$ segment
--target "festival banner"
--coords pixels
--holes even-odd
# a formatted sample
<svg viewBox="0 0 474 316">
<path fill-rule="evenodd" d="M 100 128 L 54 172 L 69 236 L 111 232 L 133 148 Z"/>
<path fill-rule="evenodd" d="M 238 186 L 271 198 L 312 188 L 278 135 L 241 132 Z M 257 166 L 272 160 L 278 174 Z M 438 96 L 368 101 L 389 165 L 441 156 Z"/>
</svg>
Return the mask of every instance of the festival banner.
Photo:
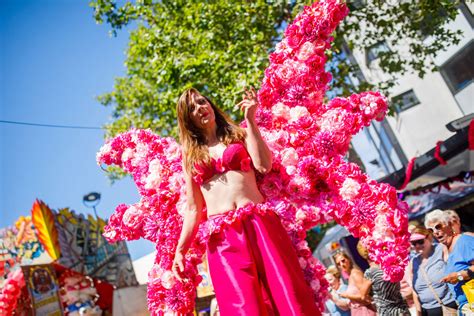
<svg viewBox="0 0 474 316">
<path fill-rule="evenodd" d="M 58 293 L 59 287 L 54 268 L 51 264 L 44 264 L 42 265 L 34 265 L 22 266 L 24 277 L 30 296 L 33 307 L 33 315 L 44 316 L 59 316 L 63 315 L 61 302 Z"/>
<path fill-rule="evenodd" d="M 445 209 L 452 208 L 463 201 L 474 198 L 474 186 L 469 177 L 469 181 L 454 181 L 447 183 L 441 183 L 436 187 L 431 187 L 429 190 L 414 192 L 410 194 L 404 192 L 404 200 L 410 207 L 409 219 L 414 219 L 435 209 Z"/>
<path fill-rule="evenodd" d="M 96 218 L 92 216 L 85 216 L 67 208 L 63 208 L 53 212 L 55 219 L 55 223 L 58 233 L 58 239 L 60 247 L 61 256 L 56 262 L 80 273 L 95 278 L 105 280 L 118 288 L 133 286 L 138 285 L 129 253 L 125 242 L 108 243 L 102 235 L 106 221 L 100 218 Z"/>
<path fill-rule="evenodd" d="M 0 229 L 0 288 L 2 287 L 9 272 L 13 270 L 16 266 L 23 265 L 27 265 L 48 263 L 52 260 L 45 251 L 36 234 L 35 229 L 30 216 L 20 216 L 14 225 Z"/>
</svg>

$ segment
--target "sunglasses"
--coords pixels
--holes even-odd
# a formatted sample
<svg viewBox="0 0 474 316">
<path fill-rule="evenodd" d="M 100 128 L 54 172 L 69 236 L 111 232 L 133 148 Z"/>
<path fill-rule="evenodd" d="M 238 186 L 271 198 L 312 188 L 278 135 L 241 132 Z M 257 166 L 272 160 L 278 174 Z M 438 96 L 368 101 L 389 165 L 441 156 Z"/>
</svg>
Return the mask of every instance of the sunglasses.
<svg viewBox="0 0 474 316">
<path fill-rule="evenodd" d="M 421 239 L 419 240 L 411 241 L 411 245 L 413 246 L 422 245 L 424 244 L 425 239 Z"/>
<path fill-rule="evenodd" d="M 430 232 L 440 231 L 444 228 L 444 224 L 440 223 L 438 223 L 438 224 L 432 227 L 428 227 L 428 230 L 432 231 Z"/>
<path fill-rule="evenodd" d="M 339 265 L 345 262 L 347 262 L 347 259 L 344 258 L 340 260 L 337 262 L 337 265 Z"/>
</svg>

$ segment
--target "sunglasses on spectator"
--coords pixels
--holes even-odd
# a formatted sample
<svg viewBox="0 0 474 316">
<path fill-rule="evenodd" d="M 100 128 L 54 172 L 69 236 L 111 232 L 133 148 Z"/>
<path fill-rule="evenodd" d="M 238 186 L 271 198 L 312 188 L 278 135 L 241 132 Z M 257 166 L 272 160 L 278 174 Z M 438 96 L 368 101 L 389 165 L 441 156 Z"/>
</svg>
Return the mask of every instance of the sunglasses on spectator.
<svg viewBox="0 0 474 316">
<path fill-rule="evenodd" d="M 439 223 L 433 227 L 427 227 L 427 229 L 433 232 L 437 231 L 441 231 L 444 227 L 445 226 L 441 223 Z"/>
<path fill-rule="evenodd" d="M 343 258 L 344 259 L 340 259 L 337 263 L 337 265 L 340 265 L 342 263 L 347 262 L 347 259 Z"/>
<path fill-rule="evenodd" d="M 411 245 L 413 246 L 422 245 L 424 244 L 425 239 L 421 239 L 419 240 L 411 241 Z"/>
</svg>

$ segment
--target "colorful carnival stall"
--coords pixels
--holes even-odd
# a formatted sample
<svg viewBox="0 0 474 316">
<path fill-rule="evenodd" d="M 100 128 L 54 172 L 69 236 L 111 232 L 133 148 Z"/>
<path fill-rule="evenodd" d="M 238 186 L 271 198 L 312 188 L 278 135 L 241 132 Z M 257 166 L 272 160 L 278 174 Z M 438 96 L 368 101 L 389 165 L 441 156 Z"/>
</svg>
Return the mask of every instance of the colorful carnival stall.
<svg viewBox="0 0 474 316">
<path fill-rule="evenodd" d="M 33 205 L 30 216 L 21 216 L 13 225 L 0 230 L 0 315 L 112 315 L 114 290 L 138 285 L 126 244 L 122 242 L 111 244 L 106 241 L 102 235 L 106 223 L 102 218 L 87 217 L 68 209 L 52 210 L 44 203 L 38 200 Z"/>
</svg>

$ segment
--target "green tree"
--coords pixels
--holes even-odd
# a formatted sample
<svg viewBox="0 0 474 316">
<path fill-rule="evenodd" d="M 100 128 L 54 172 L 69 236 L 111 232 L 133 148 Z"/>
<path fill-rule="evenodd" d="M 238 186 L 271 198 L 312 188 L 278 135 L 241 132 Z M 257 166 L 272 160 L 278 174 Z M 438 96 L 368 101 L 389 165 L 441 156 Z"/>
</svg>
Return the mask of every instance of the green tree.
<svg viewBox="0 0 474 316">
<path fill-rule="evenodd" d="M 307 230 L 307 234 L 305 239 L 308 243 L 308 247 L 310 248 L 311 252 L 315 252 L 314 251 L 324 236 L 327 230 L 336 225 L 336 222 L 332 221 L 330 222 L 321 224 L 316 226 L 311 229 Z"/>
<path fill-rule="evenodd" d="M 116 79 L 114 91 L 103 95 L 98 99 L 105 105 L 114 105 L 114 122 L 107 126 L 108 135 L 114 135 L 131 127 L 151 128 L 163 135 L 176 135 L 175 105 L 178 97 L 185 88 L 193 86 L 201 90 L 229 112 L 236 112 L 232 109 L 242 94 L 244 87 L 258 83 L 268 62 L 269 49 L 275 45 L 273 41 L 278 35 L 278 27 L 287 15 L 285 3 L 269 5 L 264 1 L 247 1 L 240 3 L 232 3 L 228 1 L 161 1 L 153 4 L 149 1 L 139 1 L 135 4 L 127 3 L 118 8 L 113 1 L 99 0 L 91 3 L 95 10 L 95 19 L 101 23 L 105 18 L 115 31 L 133 21 L 139 22 L 136 29 L 131 32 L 126 61 L 127 75 Z"/>
<path fill-rule="evenodd" d="M 235 118 L 239 118 L 239 112 L 233 107 L 246 85 L 258 86 L 268 63 L 268 56 L 277 41 L 281 39 L 284 27 L 300 10 L 305 1 L 299 0 L 287 1 L 283 0 L 227 1 L 169 0 L 155 1 L 147 0 L 127 1 L 119 5 L 113 0 L 94 0 L 90 3 L 97 23 L 107 22 L 114 33 L 133 22 L 126 58 L 126 76 L 116 79 L 113 91 L 99 97 L 100 102 L 107 106 L 113 106 L 113 122 L 106 125 L 107 136 L 113 136 L 132 127 L 151 128 L 162 135 L 176 135 L 175 105 L 178 97 L 185 88 L 193 86 L 203 91 Z M 333 50 L 329 52 L 331 71 L 335 74 L 333 84 L 339 94 L 345 95 L 372 87 L 368 82 L 355 86 L 348 78 L 357 72 L 357 66 L 347 62 L 347 56 L 341 53 L 344 44 L 351 49 L 355 47 L 363 49 L 383 40 L 394 46 L 401 44 L 402 39 L 409 39 L 410 56 L 402 56 L 395 51 L 381 53 L 379 57 L 381 69 L 392 75 L 392 79 L 381 83 L 376 88 L 387 90 L 393 83 L 393 78 L 408 71 L 414 71 L 421 76 L 434 67 L 432 58 L 439 51 L 459 41 L 460 34 L 443 28 L 445 24 L 456 17 L 458 2 L 449 0 L 391 1 L 378 0 L 362 5 L 363 1 L 351 1 L 352 13 L 336 31 Z M 429 44 L 422 42 L 426 33 L 433 37 Z"/>
</svg>

